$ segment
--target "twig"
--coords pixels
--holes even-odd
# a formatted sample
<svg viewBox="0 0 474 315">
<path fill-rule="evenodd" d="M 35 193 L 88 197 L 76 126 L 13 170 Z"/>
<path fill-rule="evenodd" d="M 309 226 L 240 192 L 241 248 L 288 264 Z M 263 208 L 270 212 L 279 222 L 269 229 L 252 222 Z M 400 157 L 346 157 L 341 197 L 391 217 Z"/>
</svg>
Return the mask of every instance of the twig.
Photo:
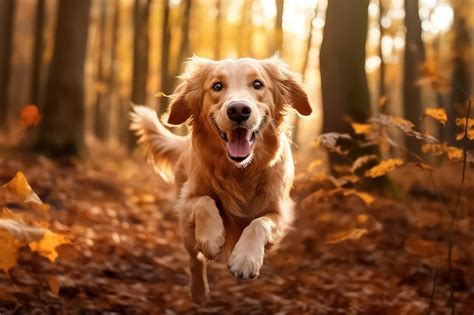
<svg viewBox="0 0 474 315">
<path fill-rule="evenodd" d="M 450 294 L 448 302 L 450 303 L 451 309 L 451 315 L 455 315 L 456 311 L 455 307 L 454 294 L 454 281 L 452 263 L 452 258 L 453 236 L 455 226 L 457 217 L 457 213 L 461 203 L 461 198 L 464 186 L 465 176 L 467 161 L 467 152 L 466 148 L 463 148 L 463 159 L 461 181 L 457 196 L 456 203 L 454 209 L 451 213 L 451 221 L 449 226 L 448 235 L 448 270 L 450 285 Z M 467 138 L 471 105 L 473 100 L 469 99 L 467 111 L 465 118 L 466 121 L 464 133 L 464 138 Z"/>
<path fill-rule="evenodd" d="M 429 307 L 426 314 L 429 315 L 430 315 L 434 304 L 434 298 L 437 286 L 438 271 L 435 267 L 434 273 L 433 282 L 432 292 L 431 293 Z"/>
</svg>

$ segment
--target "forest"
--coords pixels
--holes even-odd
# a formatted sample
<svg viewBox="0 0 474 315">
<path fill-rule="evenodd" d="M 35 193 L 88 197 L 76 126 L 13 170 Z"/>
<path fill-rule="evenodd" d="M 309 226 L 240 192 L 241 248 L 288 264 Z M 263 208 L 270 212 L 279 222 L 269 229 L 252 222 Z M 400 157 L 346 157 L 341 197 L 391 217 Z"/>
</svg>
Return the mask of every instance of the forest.
<svg viewBox="0 0 474 315">
<path fill-rule="evenodd" d="M 435 314 L 474 314 L 474 111 L 472 101 L 474 86 L 474 0 L 0 0 L 0 314 Z M 267 252 L 257 280 L 238 280 L 229 271 L 225 262 L 209 263 L 210 301 L 204 305 L 193 303 L 189 293 L 189 267 L 175 207 L 177 185 L 146 157 L 129 125 L 132 104 L 146 105 L 163 118 L 188 61 L 193 55 L 214 60 L 246 58 L 265 59 L 276 55 L 300 76 L 313 112 L 308 118 L 289 111 L 295 178 L 290 194 L 295 203 L 295 222 L 278 248 Z M 168 129 L 179 136 L 191 131 L 190 123 Z"/>
</svg>

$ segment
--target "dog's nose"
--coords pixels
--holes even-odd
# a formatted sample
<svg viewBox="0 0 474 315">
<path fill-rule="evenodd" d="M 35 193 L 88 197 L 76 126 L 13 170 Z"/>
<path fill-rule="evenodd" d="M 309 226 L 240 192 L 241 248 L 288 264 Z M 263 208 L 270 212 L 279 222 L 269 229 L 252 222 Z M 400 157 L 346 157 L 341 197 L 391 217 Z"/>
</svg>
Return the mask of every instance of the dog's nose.
<svg viewBox="0 0 474 315">
<path fill-rule="evenodd" d="M 240 123 L 247 120 L 250 116 L 252 111 L 250 106 L 248 104 L 239 102 L 230 103 L 227 109 L 227 114 L 230 120 L 235 121 L 235 122 Z"/>
</svg>

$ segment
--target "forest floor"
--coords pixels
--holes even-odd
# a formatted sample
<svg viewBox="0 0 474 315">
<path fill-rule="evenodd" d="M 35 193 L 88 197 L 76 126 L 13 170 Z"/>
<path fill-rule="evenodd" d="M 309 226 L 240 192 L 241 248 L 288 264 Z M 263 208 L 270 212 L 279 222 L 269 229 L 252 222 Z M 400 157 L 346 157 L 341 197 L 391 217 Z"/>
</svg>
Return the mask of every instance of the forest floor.
<svg viewBox="0 0 474 315">
<path fill-rule="evenodd" d="M 294 228 L 285 239 L 279 249 L 267 255 L 259 278 L 251 281 L 235 280 L 224 263 L 211 263 L 209 270 L 211 300 L 205 307 L 197 308 L 189 301 L 188 290 L 187 255 L 180 240 L 176 216 L 172 210 L 173 186 L 162 181 L 140 157 L 129 158 L 120 153 L 94 150 L 88 159 L 53 161 L 43 156 L 11 152 L 0 156 L 0 184 L 9 181 L 18 170 L 22 170 L 41 199 L 50 205 L 55 228 L 70 231 L 76 254 L 60 257 L 55 263 L 22 249 L 17 266 L 10 271 L 10 278 L 0 271 L 0 314 L 275 314 L 427 314 L 434 276 L 437 272 L 437 285 L 432 314 L 448 314 L 449 279 L 447 271 L 447 243 L 449 219 L 445 205 L 439 201 L 431 186 L 429 176 L 418 170 L 403 168 L 393 174 L 394 181 L 405 191 L 404 201 L 394 201 L 373 193 L 375 200 L 369 207 L 355 197 L 334 198 L 316 203 L 303 200 L 322 184 L 300 173 L 292 195 L 297 202 Z M 473 314 L 474 308 L 474 172 L 468 168 L 463 197 L 464 206 L 457 222 L 453 250 L 455 295 L 457 314 Z M 459 165 L 443 165 L 437 168 L 436 176 L 442 199 L 452 205 L 455 201 L 460 175 Z M 336 233 L 364 227 L 369 232 L 358 239 L 329 244 L 328 239 Z M 47 278 L 56 275 L 60 288 L 58 296 L 50 290 Z"/>
</svg>

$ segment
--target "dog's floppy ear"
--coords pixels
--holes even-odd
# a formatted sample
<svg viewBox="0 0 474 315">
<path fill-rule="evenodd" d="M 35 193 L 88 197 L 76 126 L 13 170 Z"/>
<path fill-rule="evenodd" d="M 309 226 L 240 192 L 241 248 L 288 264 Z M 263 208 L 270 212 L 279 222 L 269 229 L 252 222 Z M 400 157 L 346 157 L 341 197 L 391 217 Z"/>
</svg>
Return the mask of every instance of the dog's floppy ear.
<svg viewBox="0 0 474 315">
<path fill-rule="evenodd" d="M 211 64 L 214 61 L 207 59 L 194 56 L 186 62 L 186 67 L 184 73 L 179 77 L 182 81 L 171 96 L 171 100 L 169 105 L 168 112 L 167 123 L 171 125 L 179 125 L 184 123 L 193 117 L 199 108 L 202 101 L 202 85 L 205 78 L 204 77 L 207 72 L 207 65 Z"/>
<path fill-rule="evenodd" d="M 308 97 L 303 88 L 299 74 L 296 73 L 288 69 L 287 65 L 276 55 L 272 57 L 261 61 L 262 66 L 265 68 L 270 77 L 274 82 L 276 86 L 276 90 L 274 94 L 278 99 L 282 98 L 286 105 L 291 105 L 300 114 L 306 116 L 310 115 L 312 113 L 312 109 L 309 103 Z"/>
</svg>

